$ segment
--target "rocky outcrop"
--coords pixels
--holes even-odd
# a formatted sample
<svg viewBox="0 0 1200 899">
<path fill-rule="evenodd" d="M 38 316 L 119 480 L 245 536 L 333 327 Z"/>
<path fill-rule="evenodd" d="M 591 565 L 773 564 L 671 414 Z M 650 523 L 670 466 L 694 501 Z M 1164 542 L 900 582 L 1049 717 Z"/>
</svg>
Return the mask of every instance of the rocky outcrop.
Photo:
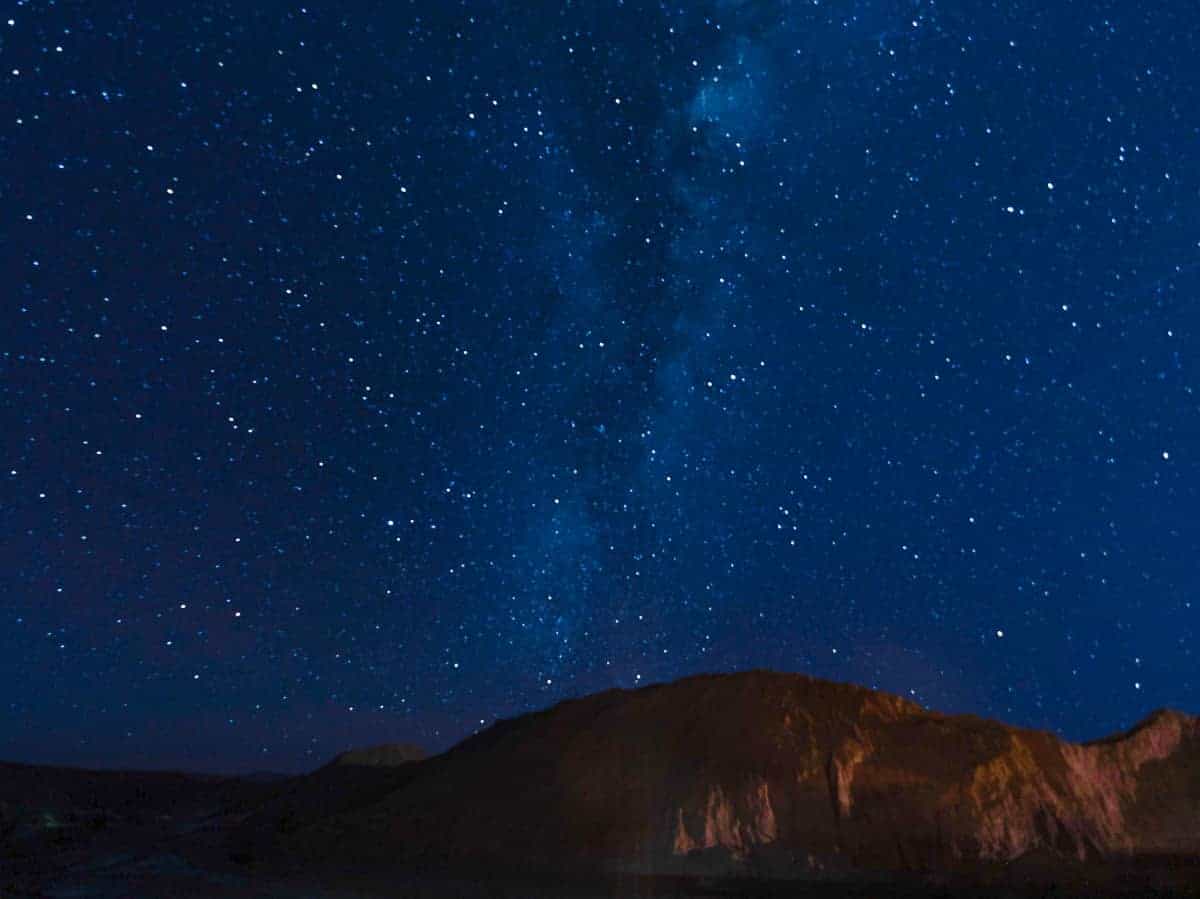
<svg viewBox="0 0 1200 899">
<path fill-rule="evenodd" d="M 1166 853 L 1200 858 L 1200 721 L 1178 712 L 1158 712 L 1130 732 L 1085 745 L 1065 742 L 1048 733 L 1018 729 L 975 717 L 938 715 L 899 697 L 798 675 L 753 672 L 699 677 L 634 691 L 609 691 L 496 725 L 445 754 L 412 767 L 395 790 L 345 814 L 305 822 L 289 835 L 288 848 L 335 858 L 528 869 L 653 873 L 722 872 L 779 876 L 829 875 L 852 871 L 956 872 L 984 864 L 1045 857 L 1076 863 Z"/>
</svg>

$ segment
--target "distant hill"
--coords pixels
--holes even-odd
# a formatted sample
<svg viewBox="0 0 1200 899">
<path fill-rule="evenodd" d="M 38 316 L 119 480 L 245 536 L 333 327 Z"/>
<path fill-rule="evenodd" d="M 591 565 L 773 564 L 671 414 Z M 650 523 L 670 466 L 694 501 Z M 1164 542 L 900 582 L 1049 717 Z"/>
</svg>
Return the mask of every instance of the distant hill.
<svg viewBox="0 0 1200 899">
<path fill-rule="evenodd" d="M 241 820 L 250 809 L 259 808 L 275 788 L 243 778 L 166 772 L 96 770 L 0 763 L 0 896 L 44 896 L 43 888 L 54 879 L 95 868 L 120 879 L 125 874 L 112 868 L 114 860 L 125 859 L 131 864 L 160 848 L 205 831 L 216 832 L 231 821 Z M 157 895 L 152 890 L 139 888 L 131 892 L 140 895 Z M 84 889 L 79 895 L 94 895 Z"/>
<path fill-rule="evenodd" d="M 10 832 L 24 822 L 35 821 L 56 828 L 68 827 L 72 821 L 101 817 L 108 822 L 128 818 L 191 816 L 217 813 L 234 801 L 254 801 L 267 793 L 267 788 L 245 778 L 180 772 L 97 770 L 0 762 L 0 834 Z"/>
<path fill-rule="evenodd" d="M 398 743 L 391 743 L 350 750 L 337 755 L 330 764 L 344 766 L 359 766 L 388 767 L 424 760 L 428 756 L 423 748 L 412 744 Z"/>
</svg>

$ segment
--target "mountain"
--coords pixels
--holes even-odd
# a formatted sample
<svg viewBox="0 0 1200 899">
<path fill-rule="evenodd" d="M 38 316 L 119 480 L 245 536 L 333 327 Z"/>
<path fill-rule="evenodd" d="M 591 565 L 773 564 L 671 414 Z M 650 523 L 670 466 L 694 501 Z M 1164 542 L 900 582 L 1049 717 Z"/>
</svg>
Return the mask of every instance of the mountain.
<svg viewBox="0 0 1200 899">
<path fill-rule="evenodd" d="M 328 897 L 402 895 L 478 897 L 751 896 L 923 896 L 931 894 L 982 897 L 1037 895 L 1088 896 L 1200 895 L 1200 720 L 1177 711 L 1157 711 L 1127 732 L 1082 745 L 972 716 L 939 715 L 897 696 L 796 675 L 760 671 L 696 677 L 633 691 L 611 690 L 498 724 L 441 755 L 422 760 L 416 748 L 400 745 L 351 751 L 306 775 L 278 780 L 0 765 L 0 895 L 227 896 Z"/>
<path fill-rule="evenodd" d="M 633 691 L 611 690 L 498 724 L 440 756 L 404 767 L 388 786 L 333 812 L 296 819 L 277 829 L 273 852 L 333 864 L 367 864 L 484 871 L 832 878 L 902 874 L 941 877 L 974 876 L 1000 867 L 1032 879 L 1105 869 L 1127 877 L 1160 859 L 1166 872 L 1200 872 L 1200 720 L 1175 711 L 1158 711 L 1126 733 L 1082 745 L 977 717 L 938 714 L 897 696 L 799 675 L 759 671 L 698 677 Z"/>
</svg>

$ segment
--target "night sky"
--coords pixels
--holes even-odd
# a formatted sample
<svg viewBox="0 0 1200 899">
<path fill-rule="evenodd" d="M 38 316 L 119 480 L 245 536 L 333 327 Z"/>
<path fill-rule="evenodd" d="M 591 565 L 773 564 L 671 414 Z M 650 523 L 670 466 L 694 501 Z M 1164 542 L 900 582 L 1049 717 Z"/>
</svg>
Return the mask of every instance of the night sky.
<svg viewBox="0 0 1200 899">
<path fill-rule="evenodd" d="M 1193 2 L 847 0 L 632 2 L 81 3 L 11 2 L 0 16 L 0 287 L 0 758 L 63 764 L 297 771 L 352 745 L 404 739 L 437 751 L 494 721 L 601 688 L 638 686 L 698 672 L 767 667 L 874 685 L 940 710 L 982 714 L 1084 740 L 1129 726 L 1159 705 L 1200 712 L 1200 361 L 1200 25 Z"/>
</svg>

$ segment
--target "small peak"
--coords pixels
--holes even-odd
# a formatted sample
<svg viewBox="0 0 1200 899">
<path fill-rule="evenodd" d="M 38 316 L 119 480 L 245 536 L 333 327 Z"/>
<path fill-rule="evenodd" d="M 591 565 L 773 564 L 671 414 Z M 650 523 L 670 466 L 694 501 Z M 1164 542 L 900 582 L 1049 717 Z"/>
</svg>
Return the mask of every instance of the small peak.
<svg viewBox="0 0 1200 899">
<path fill-rule="evenodd" d="M 1142 735 L 1168 729 L 1188 729 L 1200 723 L 1200 719 L 1175 709 L 1163 707 L 1151 712 L 1129 729 L 1091 741 L 1087 745 L 1095 745 L 1121 742 Z"/>
<path fill-rule="evenodd" d="M 390 767 L 423 760 L 428 754 L 419 746 L 402 743 L 393 743 L 348 750 L 338 755 L 329 764 L 333 766 L 349 766 Z"/>
<path fill-rule="evenodd" d="M 1138 732 L 1150 728 L 1158 728 L 1165 725 L 1176 726 L 1187 726 L 1197 721 L 1195 717 L 1179 710 L 1166 707 L 1162 707 L 1153 711 L 1135 726 L 1132 732 Z"/>
</svg>

